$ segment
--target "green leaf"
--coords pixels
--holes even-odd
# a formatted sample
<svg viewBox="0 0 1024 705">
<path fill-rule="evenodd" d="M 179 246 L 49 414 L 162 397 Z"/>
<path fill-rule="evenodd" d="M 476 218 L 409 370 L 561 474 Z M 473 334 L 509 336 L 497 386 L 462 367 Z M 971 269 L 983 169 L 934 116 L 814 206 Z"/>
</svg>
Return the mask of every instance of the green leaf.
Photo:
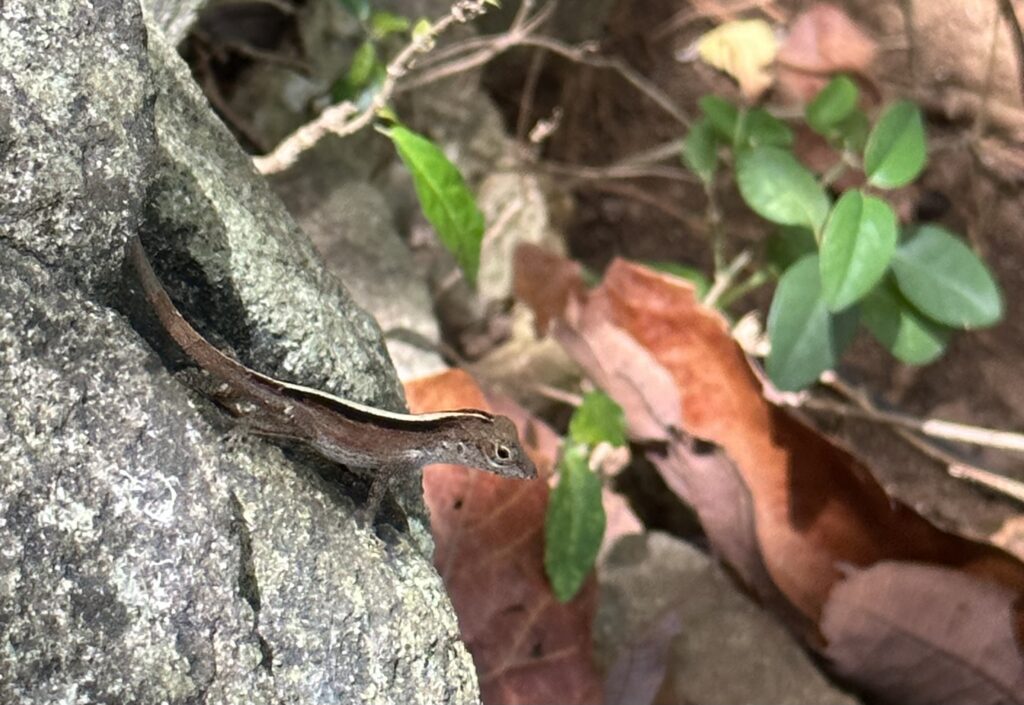
<svg viewBox="0 0 1024 705">
<path fill-rule="evenodd" d="M 808 105 L 805 112 L 807 123 L 813 130 L 827 137 L 831 135 L 833 130 L 851 115 L 856 108 L 859 98 L 859 90 L 856 84 L 848 77 L 844 75 L 838 75 L 827 84 Z"/>
<path fill-rule="evenodd" d="M 575 442 L 595 446 L 602 442 L 621 447 L 626 445 L 626 423 L 624 413 L 621 407 L 604 392 L 594 391 L 586 394 L 581 405 L 574 411 L 569 424 L 569 437 Z"/>
<path fill-rule="evenodd" d="M 717 96 L 708 95 L 701 98 L 698 102 L 699 107 L 718 136 L 728 144 L 733 144 L 737 134 L 737 128 L 739 116 L 739 110 L 735 105 Z"/>
<path fill-rule="evenodd" d="M 807 255 L 816 253 L 818 248 L 814 233 L 806 227 L 792 226 L 784 226 L 769 236 L 766 246 L 766 255 L 767 261 L 775 275 L 779 276 L 798 260 Z"/>
<path fill-rule="evenodd" d="M 763 109 L 759 108 L 754 108 L 741 117 L 741 123 L 739 141 L 750 146 L 765 146 L 788 147 L 792 145 L 794 140 L 793 131 L 786 124 Z"/>
<path fill-rule="evenodd" d="M 697 298 L 701 300 L 705 297 L 711 286 L 710 279 L 701 271 L 695 268 L 671 262 L 653 261 L 642 262 L 646 266 L 657 271 L 681 278 L 691 283 L 695 288 Z"/>
<path fill-rule="evenodd" d="M 366 104 L 382 83 L 385 73 L 383 65 L 379 62 L 375 46 L 372 42 L 366 41 L 359 48 L 354 55 L 348 71 L 344 77 L 335 83 L 332 89 L 332 97 L 335 102 L 350 101 L 361 107 Z"/>
<path fill-rule="evenodd" d="M 926 225 L 917 229 L 916 234 L 900 246 L 893 257 L 892 266 L 899 288 L 910 302 L 932 319 L 955 328 L 975 328 L 989 326 L 999 321 L 1003 314 L 1003 302 L 998 285 L 986 266 L 959 238 L 938 226 Z"/>
<path fill-rule="evenodd" d="M 426 138 L 399 124 L 384 131 L 392 140 L 401 159 L 412 175 L 417 195 L 424 213 L 437 232 L 442 242 L 454 255 L 468 282 L 474 286 L 479 265 L 481 242 L 484 230 L 484 218 L 460 173 L 437 146 Z"/>
<path fill-rule="evenodd" d="M 880 281 L 888 267 L 898 240 L 896 215 L 886 202 L 876 197 L 864 194 L 858 190 L 850 190 L 843 194 L 832 210 L 823 232 L 820 256 L 820 271 L 824 296 L 831 311 L 841 311 L 861 299 Z"/>
<path fill-rule="evenodd" d="M 352 84 L 359 87 L 364 86 L 370 79 L 373 73 L 375 66 L 379 65 L 376 49 L 373 43 L 369 41 L 365 41 L 356 52 L 354 56 L 348 72 L 348 77 Z"/>
<path fill-rule="evenodd" d="M 857 312 L 854 307 L 839 314 L 831 314 L 822 293 L 817 255 L 810 255 L 800 260 L 784 273 L 778 285 L 769 312 L 767 327 L 771 342 L 771 350 L 766 361 L 766 372 L 774 384 L 781 390 L 798 390 L 814 382 L 823 371 L 833 368 L 855 335 L 857 322 Z"/>
<path fill-rule="evenodd" d="M 851 112 L 849 116 L 835 127 L 833 131 L 836 138 L 840 140 L 844 149 L 855 154 L 861 154 L 865 147 L 870 129 L 870 123 L 865 113 L 858 108 Z"/>
<path fill-rule="evenodd" d="M 736 162 L 737 180 L 740 192 L 747 204 L 757 213 L 771 222 L 784 225 L 801 225 L 809 227 L 816 232 L 820 230 L 828 214 L 830 203 L 827 195 L 812 173 L 799 163 L 791 153 L 776 147 L 756 147 L 738 154 Z"/>
<path fill-rule="evenodd" d="M 580 263 L 580 267 L 579 274 L 584 284 L 588 289 L 597 287 L 602 281 L 602 275 L 598 272 Z"/>
<path fill-rule="evenodd" d="M 861 308 L 862 321 L 874 337 L 896 358 L 909 364 L 920 365 L 933 361 L 943 353 L 951 333 L 951 329 L 927 318 L 902 296 L 891 278 L 886 278 L 864 299 Z"/>
<path fill-rule="evenodd" d="M 908 101 L 898 101 L 887 108 L 869 135 L 865 150 L 864 167 L 869 183 L 880 188 L 898 188 L 911 182 L 921 173 L 926 161 L 926 145 L 922 116 L 917 106 Z"/>
<path fill-rule="evenodd" d="M 414 40 L 417 40 L 430 35 L 433 31 L 433 25 L 427 18 L 420 18 L 412 28 L 411 35 Z"/>
<path fill-rule="evenodd" d="M 718 159 L 718 141 L 714 130 L 707 118 L 702 118 L 693 124 L 684 142 L 682 154 L 684 162 L 703 182 L 708 183 L 712 180 L 717 167 Z"/>
<path fill-rule="evenodd" d="M 412 25 L 410 20 L 406 17 L 385 11 L 378 11 L 373 13 L 370 22 L 371 30 L 375 38 L 382 39 L 392 34 L 401 33 L 409 31 Z"/>
<path fill-rule="evenodd" d="M 344 8 L 361 22 L 365 22 L 369 18 L 370 12 L 370 4 L 369 0 L 338 0 Z"/>
<path fill-rule="evenodd" d="M 588 450 L 586 446 L 570 445 L 561 459 L 559 482 L 550 495 L 545 524 L 545 568 L 555 596 L 560 602 L 567 602 L 575 595 L 593 568 L 605 529 L 606 518 L 601 499 L 601 481 L 588 467 Z"/>
</svg>

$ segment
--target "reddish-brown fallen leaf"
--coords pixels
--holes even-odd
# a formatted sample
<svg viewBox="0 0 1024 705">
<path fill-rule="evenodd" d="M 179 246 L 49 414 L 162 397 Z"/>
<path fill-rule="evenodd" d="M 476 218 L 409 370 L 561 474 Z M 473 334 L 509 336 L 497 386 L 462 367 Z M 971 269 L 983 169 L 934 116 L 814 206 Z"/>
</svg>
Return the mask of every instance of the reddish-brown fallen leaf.
<svg viewBox="0 0 1024 705">
<path fill-rule="evenodd" d="M 459 619 L 461 633 L 475 661 L 485 704 L 549 702 L 588 703 L 601 701 L 602 684 L 591 654 L 591 624 L 596 606 L 596 588 L 592 580 L 570 604 L 559 604 L 552 594 L 543 569 L 543 528 L 549 488 L 544 480 L 518 481 L 460 467 L 434 465 L 424 470 L 424 498 L 429 509 L 436 546 L 435 559 Z M 418 412 L 467 407 L 489 408 L 475 381 L 461 371 L 451 371 L 405 385 L 410 408 Z M 530 441 L 531 432 L 518 425 L 528 449 L 545 447 L 543 424 L 534 419 L 534 445 Z M 541 466 L 546 458 L 530 455 Z"/>
<path fill-rule="evenodd" d="M 837 672 L 889 702 L 992 705 L 1024 702 L 1024 663 L 1019 654 L 1020 645 L 1013 628 L 1015 606 L 1020 594 L 990 582 L 979 580 L 958 570 L 910 563 L 884 562 L 854 573 L 834 589 L 824 609 L 821 627 L 828 644 L 825 654 Z"/>
<path fill-rule="evenodd" d="M 619 328 L 610 324 L 601 316 L 579 311 L 575 304 L 567 308 L 567 319 L 556 321 L 551 334 L 597 385 L 616 400 L 624 410 L 630 435 L 634 440 L 665 441 L 671 440 L 671 431 L 680 427 L 679 396 L 671 376 L 636 340 Z"/>
<path fill-rule="evenodd" d="M 538 333 L 543 334 L 547 332 L 550 321 L 562 315 L 570 299 L 583 297 L 585 290 L 581 266 L 573 261 L 533 244 L 525 243 L 517 247 L 515 253 L 513 291 L 516 299 L 525 303 L 533 310 Z"/>
<path fill-rule="evenodd" d="M 842 157 L 842 153 L 822 136 L 814 132 L 809 127 L 801 126 L 795 130 L 795 138 L 792 150 L 802 164 L 818 174 L 824 174 L 837 165 Z M 863 172 L 858 169 L 846 169 L 832 183 L 832 188 L 841 193 L 853 188 L 864 186 L 865 178 Z"/>
<path fill-rule="evenodd" d="M 837 592 L 849 573 L 888 562 L 924 564 L 938 576 L 956 575 L 958 582 L 932 588 L 913 576 L 892 583 L 870 600 L 888 600 L 878 613 L 901 612 L 927 617 L 920 607 L 939 599 L 935 614 L 956 613 L 963 580 L 1009 596 L 996 619 L 1012 638 L 1002 642 L 1013 646 L 1004 656 L 1005 671 L 1015 673 L 1022 659 L 1020 635 L 1024 633 L 1024 564 L 999 549 L 940 530 L 906 506 L 887 495 L 863 463 L 783 409 L 766 402 L 756 378 L 720 315 L 698 303 L 690 287 L 638 265 L 616 260 L 607 271 L 603 283 L 589 294 L 579 317 L 566 313 L 569 320 L 600 321 L 629 334 L 670 374 L 679 393 L 683 431 L 722 447 L 727 464 L 685 453 L 686 447 L 672 442 L 658 465 L 672 488 L 693 503 L 714 545 L 754 592 L 799 630 L 813 647 L 825 650 L 827 636 L 856 634 L 856 642 L 888 643 L 896 633 L 880 622 L 862 621 L 863 631 L 849 632 L 835 626 L 855 605 Z M 858 662 L 855 648 L 844 673 L 858 684 L 884 698 L 929 703 L 928 691 L 917 691 L 912 673 L 901 681 L 884 668 L 885 653 L 877 651 Z M 941 655 L 947 662 L 974 663 L 971 640 L 936 638 L 922 645 L 922 651 Z M 949 685 L 969 692 L 977 686 L 965 669 Z M 983 590 L 968 593 L 974 612 L 987 608 Z M 586 369 L 606 367 L 583 356 L 576 357 Z M 830 606 L 828 635 L 820 622 L 826 605 Z M 990 622 L 981 620 L 966 629 L 987 630 Z M 931 632 L 922 628 L 916 636 L 929 640 Z M 594 346 L 589 356 L 600 358 L 602 348 Z"/>
<path fill-rule="evenodd" d="M 738 470 L 752 497 L 755 527 L 764 562 L 775 584 L 799 610 L 816 620 L 832 586 L 841 576 L 838 564 L 864 566 L 886 559 L 928 562 L 957 567 L 1002 583 L 1024 594 L 1024 565 L 996 548 L 942 531 L 885 493 L 864 465 L 849 453 L 764 399 L 751 369 L 720 316 L 698 303 L 689 288 L 639 266 L 616 260 L 609 269 L 600 288 L 593 293 L 588 305 L 602 308 L 610 321 L 628 331 L 673 375 L 682 397 L 683 427 L 689 433 L 722 446 Z"/>
<path fill-rule="evenodd" d="M 695 510 L 714 552 L 746 587 L 755 594 L 763 605 L 772 609 L 779 619 L 797 633 L 814 636 L 816 626 L 804 615 L 797 611 L 776 586 L 766 568 L 757 539 L 751 497 L 736 468 L 721 449 L 710 449 L 706 452 L 698 452 L 684 439 L 680 438 L 669 444 L 666 452 L 648 451 L 647 457 L 657 469 L 671 490 Z"/>
<path fill-rule="evenodd" d="M 805 102 L 814 97 L 835 73 L 844 72 L 865 75 L 877 52 L 877 44 L 842 10 L 831 4 L 816 4 L 801 14 L 793 21 L 787 38 L 776 56 L 778 85 L 786 94 Z"/>
</svg>

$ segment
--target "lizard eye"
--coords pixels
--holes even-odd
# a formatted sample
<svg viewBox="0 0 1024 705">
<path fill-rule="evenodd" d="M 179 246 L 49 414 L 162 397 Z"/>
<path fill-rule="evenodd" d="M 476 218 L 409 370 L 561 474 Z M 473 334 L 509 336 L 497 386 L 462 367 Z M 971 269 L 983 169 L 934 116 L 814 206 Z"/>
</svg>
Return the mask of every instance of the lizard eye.
<svg viewBox="0 0 1024 705">
<path fill-rule="evenodd" d="M 503 444 L 497 443 L 494 447 L 494 457 L 497 462 L 502 463 L 507 463 L 512 462 L 515 458 L 515 452 L 507 446 Z"/>
</svg>

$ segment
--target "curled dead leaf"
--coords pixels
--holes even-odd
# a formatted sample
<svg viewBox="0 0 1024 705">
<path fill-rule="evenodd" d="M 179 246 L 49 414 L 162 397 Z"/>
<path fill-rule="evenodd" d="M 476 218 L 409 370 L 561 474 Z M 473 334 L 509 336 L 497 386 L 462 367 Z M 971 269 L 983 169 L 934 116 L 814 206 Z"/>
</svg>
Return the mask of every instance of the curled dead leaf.
<svg viewBox="0 0 1024 705">
<path fill-rule="evenodd" d="M 536 328 L 539 334 L 545 334 L 552 320 L 562 315 L 571 299 L 584 297 L 585 291 L 581 266 L 573 261 L 533 244 L 524 243 L 517 247 L 515 253 L 513 288 L 515 297 L 529 306 L 534 312 Z"/>
<path fill-rule="evenodd" d="M 1024 662 L 1014 624 L 1019 593 L 960 571 L 942 567 L 910 563 L 884 562 L 857 571 L 836 586 L 824 608 L 821 627 L 828 644 L 825 653 L 838 673 L 889 702 L 998 704 L 1024 702 Z"/>
<path fill-rule="evenodd" d="M 819 2 L 803 12 L 792 22 L 788 36 L 777 53 L 777 82 L 782 91 L 803 102 L 807 102 L 823 88 L 833 74 L 844 72 L 864 76 L 866 75 L 877 53 L 877 43 L 838 6 Z"/>
</svg>

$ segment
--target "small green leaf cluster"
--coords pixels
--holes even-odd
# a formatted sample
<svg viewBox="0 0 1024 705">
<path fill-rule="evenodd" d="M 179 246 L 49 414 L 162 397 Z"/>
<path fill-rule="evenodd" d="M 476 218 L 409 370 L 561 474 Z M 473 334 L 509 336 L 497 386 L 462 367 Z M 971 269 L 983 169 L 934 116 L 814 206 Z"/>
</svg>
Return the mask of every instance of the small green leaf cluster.
<svg viewBox="0 0 1024 705">
<path fill-rule="evenodd" d="M 400 158 L 411 174 L 418 199 L 425 216 L 437 232 L 442 243 L 454 256 L 468 283 L 475 286 L 484 231 L 484 218 L 473 195 L 457 168 L 432 141 L 402 125 L 391 109 L 386 106 L 376 112 L 379 131 L 391 139 Z M 348 69 L 331 87 L 331 97 L 335 102 L 350 101 L 360 110 L 371 109 L 373 102 L 386 78 L 387 68 L 381 57 L 380 46 L 386 40 L 397 35 L 414 40 L 431 32 L 431 23 L 423 18 L 414 24 L 408 18 L 385 11 L 374 11 L 369 0 L 335 0 L 360 22 L 367 37 L 355 53 Z"/>
<path fill-rule="evenodd" d="M 359 21 L 366 33 L 366 38 L 356 51 L 347 71 L 337 79 L 331 87 L 331 99 L 336 103 L 347 101 L 354 103 L 360 109 L 367 108 L 386 77 L 386 67 L 380 56 L 379 46 L 385 40 L 394 35 L 408 35 L 413 25 L 408 18 L 385 11 L 373 11 L 369 0 L 337 0 L 352 15 Z"/>
<path fill-rule="evenodd" d="M 606 443 L 617 447 L 626 446 L 626 426 L 623 410 L 603 392 L 591 392 L 586 395 L 570 420 L 569 431 L 558 466 L 559 481 L 551 494 L 546 515 L 545 568 L 555 596 L 564 603 L 575 596 L 593 567 L 605 530 L 606 518 L 601 499 L 602 480 L 590 467 L 591 452 L 599 443 Z"/>
<path fill-rule="evenodd" d="M 700 102 L 702 117 L 690 129 L 683 145 L 683 161 L 710 189 L 724 149 L 733 154 L 738 190 L 751 210 L 780 228 L 766 243 L 767 266 L 780 275 L 766 325 L 772 343 L 765 369 L 776 387 L 796 391 L 814 382 L 823 371 L 833 368 L 862 324 L 893 356 L 909 364 L 925 364 L 942 355 L 953 330 L 990 326 L 1002 319 L 1001 291 L 984 263 L 955 235 L 934 224 L 912 224 L 902 227 L 883 193 L 910 184 L 921 174 L 928 156 L 921 110 L 905 99 L 886 106 L 874 124 L 858 106 L 861 98 L 856 83 L 846 76 L 836 76 L 805 109 L 806 125 L 829 141 L 843 157 L 840 163 L 820 180 L 792 154 L 793 134 L 789 127 L 760 108 L 742 109 L 720 98 L 706 95 Z M 826 184 L 846 168 L 861 168 L 867 181 L 863 188 L 847 190 L 834 201 Z"/>
</svg>

